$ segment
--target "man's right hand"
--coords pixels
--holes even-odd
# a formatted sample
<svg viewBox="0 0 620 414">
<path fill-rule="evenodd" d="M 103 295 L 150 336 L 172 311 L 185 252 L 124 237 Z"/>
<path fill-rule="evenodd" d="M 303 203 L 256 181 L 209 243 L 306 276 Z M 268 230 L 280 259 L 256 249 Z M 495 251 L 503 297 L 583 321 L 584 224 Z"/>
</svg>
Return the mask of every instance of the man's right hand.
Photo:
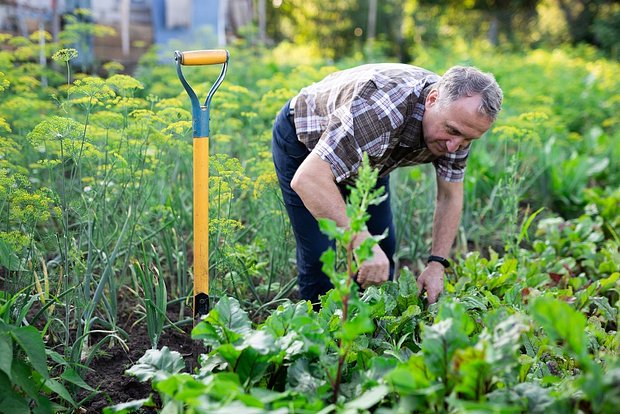
<svg viewBox="0 0 620 414">
<path fill-rule="evenodd" d="M 389 272 L 390 264 L 387 257 L 379 245 L 375 244 L 372 249 L 373 255 L 361 264 L 358 270 L 357 277 L 357 281 L 360 285 L 364 289 L 372 285 L 379 285 L 387 281 L 389 277 Z M 354 243 L 356 247 L 366 238 L 371 236 L 368 232 L 363 232 L 358 235 Z"/>
</svg>

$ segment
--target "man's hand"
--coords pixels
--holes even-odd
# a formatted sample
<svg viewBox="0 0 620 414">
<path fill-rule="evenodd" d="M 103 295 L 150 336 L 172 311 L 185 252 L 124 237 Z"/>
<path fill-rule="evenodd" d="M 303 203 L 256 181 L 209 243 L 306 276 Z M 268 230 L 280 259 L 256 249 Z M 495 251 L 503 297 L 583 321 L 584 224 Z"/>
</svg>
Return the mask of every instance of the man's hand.
<svg viewBox="0 0 620 414">
<path fill-rule="evenodd" d="M 420 295 L 424 289 L 427 293 L 427 296 L 429 303 L 435 303 L 443 290 L 444 286 L 444 268 L 440 263 L 432 262 L 431 261 L 417 279 L 417 284 L 419 293 Z"/>
<path fill-rule="evenodd" d="M 379 285 L 387 281 L 389 277 L 389 272 L 390 264 L 387 257 L 379 245 L 375 244 L 372 249 L 373 256 L 364 261 L 360 267 L 357 274 L 357 281 L 360 285 L 364 289 L 372 285 Z M 354 246 L 357 247 L 366 238 L 371 236 L 368 232 L 361 232 L 356 237 L 354 241 Z"/>
</svg>

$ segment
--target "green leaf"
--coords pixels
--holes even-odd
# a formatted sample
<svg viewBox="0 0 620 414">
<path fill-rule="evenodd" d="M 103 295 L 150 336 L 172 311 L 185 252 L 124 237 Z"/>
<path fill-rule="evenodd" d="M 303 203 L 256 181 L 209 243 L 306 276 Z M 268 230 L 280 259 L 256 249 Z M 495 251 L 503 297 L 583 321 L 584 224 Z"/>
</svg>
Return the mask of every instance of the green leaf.
<svg viewBox="0 0 620 414">
<path fill-rule="evenodd" d="M 41 387 L 42 378 L 40 375 L 36 375 L 36 371 L 33 371 L 32 367 L 24 361 L 20 359 L 13 359 L 11 376 L 13 385 L 19 388 L 27 395 L 34 400 L 39 396 L 39 392 Z"/>
<path fill-rule="evenodd" d="M 390 391 L 389 387 L 385 385 L 379 385 L 365 392 L 360 396 L 345 404 L 345 408 L 347 409 L 368 410 L 374 406 L 380 403 Z"/>
<path fill-rule="evenodd" d="M 424 327 L 421 346 L 428 370 L 436 377 L 446 379 L 448 372 L 448 365 L 451 360 L 454 353 L 457 349 L 468 347 L 470 342 L 461 322 L 452 318 L 441 321 L 431 326 Z"/>
<path fill-rule="evenodd" d="M 608 297 L 601 296 L 597 296 L 591 298 L 592 303 L 594 303 L 598 309 L 600 313 L 605 319 L 606 321 L 611 322 L 616 321 L 617 313 L 617 309 L 612 307 L 609 303 Z"/>
<path fill-rule="evenodd" d="M 63 356 L 57 352 L 50 349 L 46 348 L 46 353 L 48 357 L 52 359 L 57 364 L 61 366 L 67 366 L 69 365 L 67 361 L 64 356 Z"/>
<path fill-rule="evenodd" d="M 215 349 L 218 354 L 227 361 L 229 365 L 234 367 L 244 348 L 240 347 L 236 347 L 231 344 L 224 344 Z"/>
<path fill-rule="evenodd" d="M 159 393 L 180 400 L 184 399 L 187 401 L 205 394 L 208 387 L 204 382 L 197 379 L 191 375 L 186 373 L 180 373 L 171 376 L 156 383 L 154 387 Z M 238 386 L 238 382 L 234 386 Z"/>
<path fill-rule="evenodd" d="M 373 246 L 375 246 L 383 236 L 374 236 L 365 239 L 355 250 L 355 253 L 357 257 L 358 262 L 361 263 L 367 260 L 373 256 Z"/>
<path fill-rule="evenodd" d="M 544 414 L 548 412 L 560 412 L 557 406 L 553 411 L 555 400 L 550 394 L 550 389 L 541 387 L 539 384 L 530 382 L 516 384 L 514 387 L 499 389 L 487 394 L 489 401 L 497 406 L 504 405 L 506 408 L 513 407 L 515 411 L 521 413 Z"/>
<path fill-rule="evenodd" d="M 411 356 L 408 361 L 400 364 L 390 372 L 385 375 L 385 380 L 393 389 L 397 393 L 401 395 L 413 395 L 425 393 L 425 391 L 431 384 L 431 380 L 427 374 L 427 366 L 422 355 L 417 354 Z"/>
<path fill-rule="evenodd" d="M 275 337 L 281 337 L 287 335 L 289 331 L 294 329 L 301 317 L 304 319 L 311 314 L 312 310 L 310 303 L 307 301 L 301 301 L 295 304 L 288 302 L 278 307 L 265 321 L 263 327 Z"/>
<path fill-rule="evenodd" d="M 49 378 L 45 381 L 44 385 L 63 399 L 68 402 L 74 407 L 77 407 L 77 405 L 71 396 L 68 390 L 59 382 L 54 379 Z"/>
<path fill-rule="evenodd" d="M 516 243 L 517 247 L 520 244 L 524 237 L 529 243 L 529 235 L 528 231 L 533 221 L 544 209 L 544 207 L 541 207 L 536 211 L 529 216 L 523 223 L 521 227 L 520 233 L 517 238 Z"/>
<path fill-rule="evenodd" d="M 526 412 L 531 413 L 538 413 L 542 414 L 546 413 L 548 409 L 552 407 L 555 402 L 554 398 L 550 394 L 550 390 L 546 389 L 535 383 L 522 383 L 516 385 L 513 390 L 521 397 L 527 399 L 527 407 Z"/>
<path fill-rule="evenodd" d="M 12 389 L 14 385 L 5 374 L 0 373 L 0 413 L 13 414 L 30 414 L 31 412 L 27 399 L 22 397 Z"/>
<path fill-rule="evenodd" d="M 419 296 L 416 280 L 412 272 L 408 268 L 404 268 L 401 272 L 398 281 L 398 293 L 397 300 L 398 308 L 401 312 L 413 304 L 423 308 L 422 302 Z"/>
<path fill-rule="evenodd" d="M 485 384 L 490 381 L 492 374 L 491 365 L 485 361 L 485 353 L 482 349 L 471 347 L 460 349 L 454 353 L 453 364 L 458 368 L 457 383 L 455 384 L 454 391 L 470 400 L 480 400 L 483 395 L 486 394 Z"/>
<path fill-rule="evenodd" d="M 340 333 L 341 340 L 348 342 L 352 341 L 359 336 L 365 334 L 373 332 L 375 328 L 373 321 L 365 314 L 359 314 L 354 317 L 345 321 L 342 325 Z"/>
<path fill-rule="evenodd" d="M 386 315 L 390 315 L 394 308 L 397 306 L 395 298 L 397 294 L 390 294 L 385 286 L 387 285 L 396 286 L 394 282 L 387 282 L 380 287 L 371 286 L 364 290 L 364 292 L 361 301 L 368 304 L 370 307 L 369 311 L 371 316 L 377 318 L 382 317 Z"/>
<path fill-rule="evenodd" d="M 289 368 L 287 377 L 289 385 L 292 389 L 300 393 L 310 395 L 317 395 L 319 388 L 326 383 L 324 379 L 315 377 L 310 369 L 309 361 L 305 359 L 298 359 Z"/>
<path fill-rule="evenodd" d="M 84 380 L 73 368 L 67 367 L 61 376 L 62 379 L 68 382 L 78 386 L 89 391 L 95 392 L 97 391 L 84 381 Z"/>
<path fill-rule="evenodd" d="M 252 331 L 244 340 L 244 345 L 252 348 L 258 353 L 262 355 L 267 355 L 272 353 L 276 351 L 275 339 L 270 333 L 264 330 L 259 330 L 257 331 Z"/>
<path fill-rule="evenodd" d="M 391 317 L 386 319 L 387 323 L 387 329 L 390 334 L 404 334 L 407 332 L 412 332 L 417 324 L 416 316 L 420 315 L 422 311 L 418 305 L 411 305 L 406 309 L 399 315 L 395 317 Z"/>
<path fill-rule="evenodd" d="M 242 309 L 237 299 L 223 296 L 217 304 L 214 309 L 213 315 L 210 313 L 205 320 L 212 323 L 216 326 L 222 326 L 229 330 L 242 336 L 248 333 L 251 329 L 251 322 L 246 311 Z"/>
<path fill-rule="evenodd" d="M 560 340 L 566 342 L 571 353 L 577 357 L 581 363 L 589 365 L 591 362 L 587 354 L 587 339 L 585 335 L 585 330 L 587 323 L 585 316 L 581 313 L 574 310 L 571 306 L 564 302 L 549 296 L 542 296 L 533 301 L 530 307 L 530 312 L 533 317 L 543 328 L 552 340 L 556 341 Z"/>
<path fill-rule="evenodd" d="M 468 310 L 477 310 L 486 311 L 486 305 L 479 299 L 472 295 L 468 295 L 456 301 L 449 301 L 442 303 L 437 315 L 436 320 L 453 319 L 455 324 L 455 329 L 461 331 L 466 335 L 470 335 L 476 330 L 476 324 L 473 318 L 469 315 Z"/>
<path fill-rule="evenodd" d="M 4 267 L 10 271 L 17 271 L 21 270 L 19 257 L 17 255 L 4 240 L 0 239 L 0 267 Z"/>
<path fill-rule="evenodd" d="M 153 402 L 150 396 L 148 398 L 140 399 L 118 404 L 113 406 L 104 408 L 103 410 L 103 414 L 125 414 L 134 412 L 138 410 L 143 407 L 150 407 L 154 406 Z"/>
<path fill-rule="evenodd" d="M 236 364 L 235 371 L 239 376 L 240 381 L 244 384 L 253 384 L 261 380 L 265 373 L 265 372 L 269 365 L 265 356 L 261 355 L 255 350 L 252 348 L 245 348 L 241 354 Z"/>
<path fill-rule="evenodd" d="M 160 381 L 170 376 L 181 371 L 185 368 L 185 363 L 180 353 L 174 351 L 170 351 L 168 347 L 164 346 L 161 350 L 150 349 L 146 351 L 145 355 L 139 359 L 138 363 L 133 366 L 124 373 L 137 377 L 142 383 L 150 380 L 156 381 Z"/>
<path fill-rule="evenodd" d="M 197 340 L 203 340 L 206 345 L 214 347 L 221 345 L 222 338 L 221 338 L 217 329 L 209 323 L 204 320 L 196 325 L 192 330 L 191 335 L 192 339 Z"/>
<path fill-rule="evenodd" d="M 11 337 L 6 333 L 0 333 L 0 371 L 4 372 L 11 379 L 11 369 L 13 358 L 13 347 Z"/>
<path fill-rule="evenodd" d="M 333 248 L 329 248 L 321 254 L 320 260 L 323 264 L 322 265 L 322 271 L 329 277 L 331 282 L 336 286 L 340 285 L 339 281 L 343 278 L 336 270 L 336 253 Z"/>
<path fill-rule="evenodd" d="M 43 378 L 48 379 L 49 375 L 46 358 L 45 347 L 39 331 L 32 326 L 22 326 L 11 331 L 11 334 L 15 340 L 25 352 L 32 366 Z"/>
<path fill-rule="evenodd" d="M 343 229 L 339 228 L 334 220 L 329 219 L 325 218 L 319 218 L 318 220 L 319 228 L 321 232 L 328 236 L 331 239 L 335 239 L 343 233 Z"/>
<path fill-rule="evenodd" d="M 528 330 L 528 326 L 524 324 L 519 315 L 512 315 L 492 328 L 493 332 L 490 339 L 491 343 L 486 350 L 486 359 L 493 367 L 496 372 L 516 363 L 516 355 L 517 351 L 521 345 L 520 339 L 522 334 Z M 485 339 L 482 334 L 481 336 L 481 341 Z"/>
<path fill-rule="evenodd" d="M 222 344 L 235 344 L 246 336 L 251 330 L 251 322 L 246 312 L 241 307 L 238 301 L 234 298 L 223 296 L 209 313 L 206 318 L 197 325 L 192 331 L 192 338 L 205 340 L 206 345 L 216 347 Z"/>
</svg>

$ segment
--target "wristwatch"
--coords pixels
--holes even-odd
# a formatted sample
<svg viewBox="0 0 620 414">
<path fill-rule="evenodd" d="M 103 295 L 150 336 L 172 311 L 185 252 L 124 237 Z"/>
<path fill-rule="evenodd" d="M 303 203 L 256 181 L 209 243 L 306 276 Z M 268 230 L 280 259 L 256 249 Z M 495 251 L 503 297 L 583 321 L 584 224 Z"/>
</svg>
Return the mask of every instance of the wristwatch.
<svg viewBox="0 0 620 414">
<path fill-rule="evenodd" d="M 427 260 L 427 264 L 431 262 L 437 262 L 441 264 L 444 268 L 449 268 L 450 266 L 450 262 L 445 258 L 440 256 L 430 255 Z"/>
</svg>

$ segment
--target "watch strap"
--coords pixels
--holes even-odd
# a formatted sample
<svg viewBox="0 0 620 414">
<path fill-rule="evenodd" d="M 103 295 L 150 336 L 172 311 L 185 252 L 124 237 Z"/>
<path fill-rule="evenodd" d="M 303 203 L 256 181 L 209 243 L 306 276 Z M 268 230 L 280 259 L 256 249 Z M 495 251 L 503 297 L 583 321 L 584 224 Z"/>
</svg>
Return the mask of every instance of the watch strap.
<svg viewBox="0 0 620 414">
<path fill-rule="evenodd" d="M 431 262 L 437 262 L 441 264 L 444 268 L 449 268 L 450 266 L 450 262 L 445 258 L 440 256 L 432 255 L 430 256 L 429 256 L 427 260 L 427 264 Z"/>
</svg>

